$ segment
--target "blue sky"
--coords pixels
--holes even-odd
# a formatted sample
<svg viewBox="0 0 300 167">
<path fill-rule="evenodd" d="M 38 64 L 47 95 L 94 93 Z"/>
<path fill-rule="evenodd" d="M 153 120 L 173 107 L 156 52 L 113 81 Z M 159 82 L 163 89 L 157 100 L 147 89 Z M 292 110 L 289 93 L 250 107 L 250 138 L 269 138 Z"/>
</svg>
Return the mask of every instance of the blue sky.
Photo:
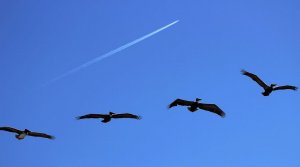
<svg viewBox="0 0 300 167">
<path fill-rule="evenodd" d="M 199 1 L 162 1 L 156 0 L 145 2 L 135 0 L 121 1 L 28 1 L 13 1 L 5 0 L 0 2 L 0 84 L 0 126 L 8 126 L 53 134 L 57 140 L 51 140 L 29 137 L 21 141 L 16 140 L 13 134 L 1 132 L 0 136 L 1 158 L 0 166 L 13 167 L 21 165 L 31 167 L 76 166 L 102 166 L 113 167 L 117 166 L 146 167 L 160 166 L 187 167 L 201 166 L 210 167 L 224 166 L 229 167 L 258 167 L 265 166 L 280 167 L 284 166 L 299 167 L 300 141 L 300 123 L 298 119 L 300 115 L 299 92 L 288 91 L 274 92 L 268 98 L 261 95 L 262 89 L 250 79 L 240 74 L 242 68 L 259 75 L 266 83 L 288 84 L 300 86 L 299 72 L 300 68 L 299 46 L 300 40 L 300 2 L 295 0 L 282 1 L 278 0 L 224 1 L 219 0 Z M 177 24 L 140 43 L 45 87 L 40 87 L 56 77 L 76 67 L 168 24 L 176 20 L 181 20 Z M 176 98 L 193 100 L 197 97 L 202 98 L 205 103 L 215 103 L 226 112 L 227 116 L 223 119 L 209 112 L 201 111 L 190 113 L 183 107 L 178 107 L 167 110 L 166 106 Z M 141 115 L 143 120 L 115 120 L 105 125 L 98 120 L 75 120 L 76 116 L 91 113 L 106 113 L 110 111 L 119 113 L 128 112 Z"/>
</svg>

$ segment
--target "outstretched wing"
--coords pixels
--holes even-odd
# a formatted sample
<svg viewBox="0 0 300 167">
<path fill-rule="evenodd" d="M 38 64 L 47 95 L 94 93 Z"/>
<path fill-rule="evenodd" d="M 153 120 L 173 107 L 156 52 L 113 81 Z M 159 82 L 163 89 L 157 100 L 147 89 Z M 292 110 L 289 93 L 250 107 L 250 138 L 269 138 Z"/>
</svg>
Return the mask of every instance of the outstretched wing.
<svg viewBox="0 0 300 167">
<path fill-rule="evenodd" d="M 168 105 L 168 108 L 171 108 L 178 105 L 185 106 L 191 106 L 194 102 L 193 101 L 189 101 L 180 99 L 176 99 L 176 100 L 172 102 L 172 103 Z"/>
<path fill-rule="evenodd" d="M 141 119 L 141 116 L 136 115 L 128 113 L 125 113 L 121 114 L 114 114 L 113 113 L 112 118 L 128 118 L 137 119 Z"/>
<path fill-rule="evenodd" d="M 14 128 L 8 127 L 0 127 L 0 130 L 8 131 L 9 132 L 18 133 L 19 134 L 23 132 L 19 130 Z"/>
<path fill-rule="evenodd" d="M 259 77 L 254 74 L 251 73 L 244 70 L 241 71 L 243 75 L 245 75 L 249 77 L 256 82 L 262 87 L 265 89 L 269 88 L 267 87 L 269 86 L 265 84 Z"/>
<path fill-rule="evenodd" d="M 101 114 L 89 114 L 85 115 L 82 116 L 76 117 L 78 119 L 82 119 L 97 118 L 105 118 L 109 115 Z"/>
<path fill-rule="evenodd" d="M 55 137 L 44 133 L 33 132 L 29 132 L 28 134 L 29 136 L 40 137 L 51 139 L 55 139 Z"/>
<path fill-rule="evenodd" d="M 273 90 L 284 90 L 288 89 L 293 90 L 297 90 L 298 88 L 294 86 L 286 85 L 284 86 L 279 86 L 274 88 Z"/>
<path fill-rule="evenodd" d="M 204 110 L 212 112 L 219 115 L 219 116 L 224 117 L 225 117 L 226 113 L 225 115 L 225 111 L 224 113 L 217 105 L 213 104 L 209 104 L 199 103 L 198 106 L 199 108 Z"/>
</svg>

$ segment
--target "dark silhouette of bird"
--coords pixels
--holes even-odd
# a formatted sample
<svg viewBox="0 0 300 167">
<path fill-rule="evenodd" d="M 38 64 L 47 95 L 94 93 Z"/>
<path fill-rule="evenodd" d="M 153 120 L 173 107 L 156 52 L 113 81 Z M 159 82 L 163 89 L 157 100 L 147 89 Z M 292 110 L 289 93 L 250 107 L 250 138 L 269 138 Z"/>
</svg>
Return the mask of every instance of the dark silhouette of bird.
<svg viewBox="0 0 300 167">
<path fill-rule="evenodd" d="M 203 99 L 196 98 L 196 100 L 194 101 L 190 101 L 179 99 L 177 99 L 170 104 L 169 104 L 168 108 L 171 108 L 178 105 L 183 106 L 189 106 L 188 109 L 189 111 L 194 112 L 200 109 L 212 112 L 219 115 L 219 116 L 224 117 L 225 117 L 225 112 L 222 111 L 217 105 L 213 104 L 211 104 L 199 103 L 200 99 L 201 100 Z"/>
<path fill-rule="evenodd" d="M 118 119 L 119 118 L 129 118 L 136 119 L 138 120 L 142 118 L 140 116 L 128 113 L 117 114 L 112 112 L 109 112 L 109 114 L 89 114 L 77 117 L 77 119 L 84 119 L 97 118 L 101 118 L 104 120 L 100 121 L 104 123 L 110 122 L 112 118 Z"/>
<path fill-rule="evenodd" d="M 30 130 L 26 129 L 23 131 L 13 128 L 9 127 L 0 127 L 0 130 L 16 133 L 15 137 L 20 140 L 24 139 L 26 136 L 41 137 L 50 139 L 54 139 L 55 137 L 44 133 L 32 132 Z"/>
<path fill-rule="evenodd" d="M 270 84 L 270 86 L 269 86 L 262 81 L 259 77 L 254 74 L 251 73 L 244 70 L 241 70 L 242 74 L 247 76 L 249 77 L 260 85 L 264 90 L 265 91 L 261 93 L 265 96 L 269 96 L 272 91 L 279 90 L 288 90 L 286 89 L 293 90 L 297 90 L 298 88 L 294 86 L 287 85 L 283 86 L 275 86 L 278 84 Z"/>
</svg>

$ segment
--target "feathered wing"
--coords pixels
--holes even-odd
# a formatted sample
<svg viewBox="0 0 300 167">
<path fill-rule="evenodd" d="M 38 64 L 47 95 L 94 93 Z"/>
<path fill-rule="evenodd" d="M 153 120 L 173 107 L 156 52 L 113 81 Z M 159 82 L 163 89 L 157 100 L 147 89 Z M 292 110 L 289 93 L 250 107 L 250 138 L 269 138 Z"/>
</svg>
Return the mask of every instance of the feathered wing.
<svg viewBox="0 0 300 167">
<path fill-rule="evenodd" d="M 78 119 L 82 119 L 97 118 L 105 118 L 109 115 L 101 114 L 89 114 L 85 115 L 82 116 L 76 117 Z"/>
<path fill-rule="evenodd" d="M 293 90 L 297 90 L 298 88 L 298 87 L 287 85 L 283 86 L 279 86 L 274 88 L 273 90 L 284 90 L 288 89 Z"/>
<path fill-rule="evenodd" d="M 121 114 L 114 114 L 113 113 L 112 118 L 128 118 L 137 119 L 141 119 L 141 116 L 136 115 L 128 113 L 125 113 Z"/>
<path fill-rule="evenodd" d="M 168 105 L 168 108 L 171 108 L 178 105 L 185 106 L 191 106 L 194 102 L 193 101 L 189 101 L 180 99 L 176 99 L 176 100 L 172 102 L 172 103 Z"/>
<path fill-rule="evenodd" d="M 22 133 L 22 131 L 14 128 L 8 127 L 0 127 L 0 130 L 8 131 L 9 132 L 18 133 L 18 134 Z"/>
<path fill-rule="evenodd" d="M 209 104 L 199 103 L 198 106 L 199 108 L 204 110 L 212 112 L 219 115 L 219 116 L 224 117 L 225 117 L 226 113 L 225 115 L 225 111 L 224 113 L 217 105 L 213 104 Z"/>
<path fill-rule="evenodd" d="M 267 89 L 269 86 L 264 83 L 259 77 L 254 74 L 251 73 L 244 70 L 241 71 L 243 75 L 245 75 L 249 77 L 256 82 L 262 87 L 265 89 Z"/>
<path fill-rule="evenodd" d="M 51 139 L 55 139 L 55 137 L 44 133 L 33 132 L 29 132 L 28 135 L 30 136 L 37 137 L 41 137 Z"/>
</svg>

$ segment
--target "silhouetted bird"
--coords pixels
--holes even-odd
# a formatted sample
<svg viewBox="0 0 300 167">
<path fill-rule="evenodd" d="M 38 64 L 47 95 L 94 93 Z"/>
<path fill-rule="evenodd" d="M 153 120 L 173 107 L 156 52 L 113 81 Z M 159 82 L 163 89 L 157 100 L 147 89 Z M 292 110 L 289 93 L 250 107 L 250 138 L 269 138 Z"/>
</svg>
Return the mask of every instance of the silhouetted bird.
<svg viewBox="0 0 300 167">
<path fill-rule="evenodd" d="M 265 96 L 269 96 L 269 95 L 272 91 L 279 90 L 284 90 L 288 89 L 293 90 L 297 90 L 298 88 L 294 86 L 287 85 L 283 86 L 279 86 L 275 87 L 276 85 L 277 84 L 272 84 L 269 86 L 264 83 L 261 79 L 254 74 L 251 73 L 244 70 L 241 71 L 243 75 L 245 75 L 249 77 L 260 85 L 264 90 L 265 91 L 261 93 Z"/>
<path fill-rule="evenodd" d="M 106 123 L 108 122 L 113 118 L 128 118 L 137 119 L 141 119 L 141 117 L 137 115 L 135 115 L 128 113 L 117 114 L 112 112 L 109 112 L 109 114 L 89 114 L 77 117 L 77 119 L 83 119 L 96 118 L 100 118 L 104 119 L 100 122 Z"/>
<path fill-rule="evenodd" d="M 179 99 L 177 99 L 171 103 L 168 107 L 169 108 L 171 108 L 178 105 L 183 106 L 189 106 L 188 109 L 189 111 L 194 112 L 198 110 L 198 108 L 204 110 L 212 112 L 219 115 L 219 116 L 224 117 L 225 117 L 225 113 L 216 105 L 215 104 L 211 104 L 199 103 L 200 99 L 201 100 L 203 99 L 196 98 L 196 101 L 190 101 Z"/>
<path fill-rule="evenodd" d="M 9 127 L 0 127 L 0 130 L 16 133 L 18 133 L 15 136 L 16 138 L 20 140 L 23 139 L 28 135 L 29 136 L 37 137 L 41 137 L 50 139 L 54 139 L 56 137 L 47 134 L 35 132 L 32 132 L 27 129 L 26 129 L 23 131 L 13 128 Z"/>
</svg>

